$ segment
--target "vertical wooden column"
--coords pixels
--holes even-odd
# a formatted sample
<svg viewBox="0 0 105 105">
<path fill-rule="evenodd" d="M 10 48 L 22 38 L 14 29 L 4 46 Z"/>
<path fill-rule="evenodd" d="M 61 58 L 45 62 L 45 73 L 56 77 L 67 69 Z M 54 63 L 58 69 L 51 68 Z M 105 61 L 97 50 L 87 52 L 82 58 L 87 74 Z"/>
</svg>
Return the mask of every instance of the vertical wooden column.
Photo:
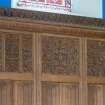
<svg viewBox="0 0 105 105">
<path fill-rule="evenodd" d="M 22 60 L 23 62 L 22 55 L 22 35 L 19 35 L 19 70 L 21 73 L 23 69 Z"/>
<path fill-rule="evenodd" d="M 13 84 L 13 97 L 14 105 L 18 105 L 18 99 L 17 101 L 18 93 L 18 89 L 17 82 L 16 80 Z"/>
<path fill-rule="evenodd" d="M 34 79 L 34 105 L 41 105 L 41 61 L 40 63 L 41 59 L 40 61 L 41 56 L 40 53 L 41 52 L 40 47 L 40 35 L 38 33 L 34 33 L 33 36 L 33 55 L 34 65 L 33 63 L 34 67 L 34 75 L 33 73 Z"/>
<path fill-rule="evenodd" d="M 79 90 L 80 94 L 80 100 L 79 98 L 80 102 L 79 100 L 80 104 L 81 105 L 88 105 L 87 96 L 87 89 L 88 91 L 87 86 L 87 45 L 86 38 L 81 38 L 80 41 L 80 92 Z"/>
<path fill-rule="evenodd" d="M 97 103 L 95 104 L 100 105 L 104 105 L 104 87 L 102 85 L 98 85 L 97 88 Z"/>
</svg>

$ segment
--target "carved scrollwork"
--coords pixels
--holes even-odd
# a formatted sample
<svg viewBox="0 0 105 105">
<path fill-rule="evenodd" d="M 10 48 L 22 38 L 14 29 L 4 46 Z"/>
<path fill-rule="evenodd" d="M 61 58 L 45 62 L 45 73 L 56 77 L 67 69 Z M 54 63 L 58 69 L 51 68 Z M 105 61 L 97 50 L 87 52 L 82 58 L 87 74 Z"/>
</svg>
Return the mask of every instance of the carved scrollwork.
<svg viewBox="0 0 105 105">
<path fill-rule="evenodd" d="M 101 19 L 93 18 L 85 17 L 77 16 L 67 15 L 52 13 L 43 12 L 35 11 L 31 11 L 16 9 L 4 9 L 0 8 L 0 16 L 16 17 L 24 18 L 28 18 L 34 20 L 48 21 L 52 22 L 56 23 L 55 22 L 59 23 L 68 24 L 74 24 L 74 25 L 76 24 L 84 26 L 88 27 L 87 26 L 91 28 L 91 27 L 94 28 L 92 27 L 97 28 L 103 28 L 101 29 L 105 28 L 105 21 Z"/>
<path fill-rule="evenodd" d="M 88 75 L 95 76 L 105 76 L 105 41 L 92 40 L 88 40 L 87 43 L 87 47 L 88 51 L 87 49 L 87 54 L 88 68 Z"/>
<path fill-rule="evenodd" d="M 23 71 L 26 72 L 32 72 L 32 35 L 22 35 L 22 55 L 23 67 Z"/>
<path fill-rule="evenodd" d="M 5 71 L 12 72 L 13 72 L 19 71 L 19 35 L 7 34 L 9 35 L 5 35 Z"/>
<path fill-rule="evenodd" d="M 3 58 L 2 57 L 3 48 L 2 47 L 2 43 L 3 39 L 2 41 L 2 35 L 0 35 L 0 71 L 3 71 L 2 64 L 3 66 L 2 62 Z"/>
<path fill-rule="evenodd" d="M 32 35 L 18 35 L 14 33 L 1 33 L 0 38 L 0 72 L 32 72 Z"/>
<path fill-rule="evenodd" d="M 42 45 L 41 43 L 42 49 L 42 72 L 47 73 L 56 74 L 71 75 L 75 75 L 73 74 L 78 75 L 79 73 L 79 40 L 74 38 L 68 38 L 54 37 L 42 36 Z"/>
</svg>

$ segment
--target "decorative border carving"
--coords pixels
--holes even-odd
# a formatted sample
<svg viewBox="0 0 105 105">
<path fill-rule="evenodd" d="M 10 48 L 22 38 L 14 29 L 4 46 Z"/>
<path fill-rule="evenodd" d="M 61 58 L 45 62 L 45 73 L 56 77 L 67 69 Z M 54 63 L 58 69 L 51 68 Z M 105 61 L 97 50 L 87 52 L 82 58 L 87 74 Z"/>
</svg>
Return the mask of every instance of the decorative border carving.
<svg viewBox="0 0 105 105">
<path fill-rule="evenodd" d="M 67 15 L 52 13 L 43 12 L 35 11 L 20 10 L 18 9 L 2 9 L 1 7 L 0 12 L 0 16 L 15 17 L 23 18 L 27 18 L 32 20 L 45 21 L 55 23 L 61 23 L 71 25 L 78 25 L 92 28 L 96 28 L 105 29 L 105 21 L 101 19 L 93 18 L 86 17 L 76 16 Z"/>
</svg>

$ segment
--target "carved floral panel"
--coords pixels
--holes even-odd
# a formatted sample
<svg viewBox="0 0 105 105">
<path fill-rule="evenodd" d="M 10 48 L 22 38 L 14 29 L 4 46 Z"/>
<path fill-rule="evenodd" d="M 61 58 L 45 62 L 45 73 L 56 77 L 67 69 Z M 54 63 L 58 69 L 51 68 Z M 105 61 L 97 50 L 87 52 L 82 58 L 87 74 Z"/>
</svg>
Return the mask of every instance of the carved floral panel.
<svg viewBox="0 0 105 105">
<path fill-rule="evenodd" d="M 3 71 L 2 65 L 3 66 L 2 62 L 3 58 L 2 53 L 3 55 L 2 51 L 3 53 L 2 44 L 3 40 L 2 39 L 2 35 L 0 35 L 0 71 Z"/>
<path fill-rule="evenodd" d="M 19 71 L 19 35 L 7 34 L 9 35 L 5 35 L 5 71 L 12 72 L 13 72 Z"/>
<path fill-rule="evenodd" d="M 73 38 L 60 37 L 46 36 L 42 36 L 41 39 L 42 55 L 42 72 L 47 73 L 56 74 L 71 75 L 73 74 L 78 75 L 79 73 L 79 39 Z"/>
<path fill-rule="evenodd" d="M 32 35 L 22 35 L 22 56 L 23 70 L 25 72 L 32 72 Z"/>
<path fill-rule="evenodd" d="M 105 76 L 105 41 L 92 40 L 88 40 L 87 43 L 87 55 L 88 69 L 88 75 L 95 76 Z"/>
<path fill-rule="evenodd" d="M 32 35 L 24 35 L 12 33 L 1 33 L 0 38 L 0 72 L 32 72 Z"/>
</svg>

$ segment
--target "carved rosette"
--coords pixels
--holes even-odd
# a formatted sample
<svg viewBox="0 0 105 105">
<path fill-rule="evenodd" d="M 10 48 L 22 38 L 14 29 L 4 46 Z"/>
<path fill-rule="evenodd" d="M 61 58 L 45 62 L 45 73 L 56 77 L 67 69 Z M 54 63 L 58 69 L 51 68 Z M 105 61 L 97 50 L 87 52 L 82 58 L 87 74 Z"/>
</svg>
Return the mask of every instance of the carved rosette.
<svg viewBox="0 0 105 105">
<path fill-rule="evenodd" d="M 58 37 L 48 36 L 42 36 L 41 39 L 42 55 L 42 72 L 47 73 L 55 74 L 72 75 L 78 75 L 79 73 L 79 40 L 75 38 Z"/>
<path fill-rule="evenodd" d="M 88 75 L 93 76 L 105 76 L 105 41 L 92 40 L 88 40 L 87 43 L 87 55 L 88 69 Z"/>
</svg>

